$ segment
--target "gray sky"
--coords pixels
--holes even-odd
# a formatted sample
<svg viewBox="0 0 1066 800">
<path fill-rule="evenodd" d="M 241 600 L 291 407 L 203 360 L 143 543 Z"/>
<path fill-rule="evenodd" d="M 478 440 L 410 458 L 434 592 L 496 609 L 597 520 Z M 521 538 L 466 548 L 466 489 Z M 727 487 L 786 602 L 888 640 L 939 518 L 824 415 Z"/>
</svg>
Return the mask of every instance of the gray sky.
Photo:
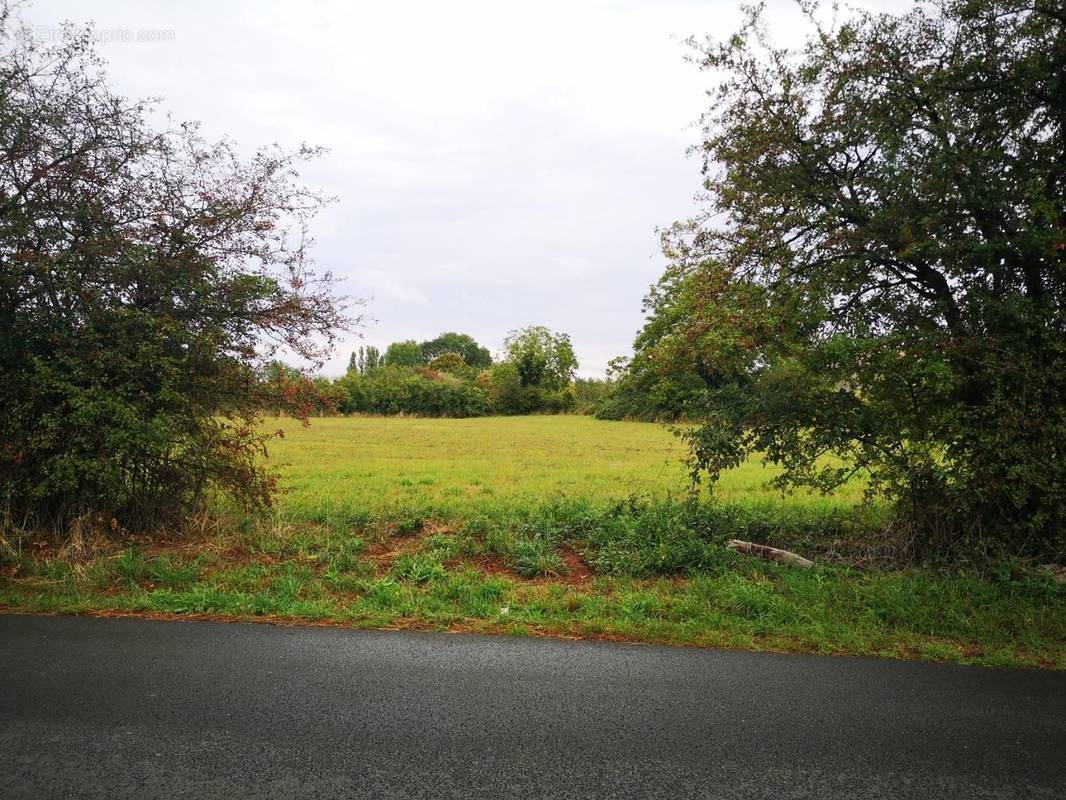
<svg viewBox="0 0 1066 800">
<path fill-rule="evenodd" d="M 728 36 L 740 21 L 736 2 L 429 2 L 91 2 L 37 0 L 23 14 L 30 23 L 47 28 L 65 19 L 95 22 L 114 88 L 132 97 L 157 96 L 177 120 L 200 120 L 209 139 L 228 134 L 249 151 L 264 143 L 325 145 L 331 152 L 302 173 L 309 185 L 339 198 L 314 223 L 318 267 L 345 278 L 344 293 L 368 299 L 367 311 L 376 321 L 341 345 L 325 372 L 339 375 L 355 345 L 431 338 L 445 329 L 467 332 L 496 353 L 509 329 L 539 323 L 571 334 L 584 376 L 602 375 L 609 358 L 628 353 L 641 321 L 641 298 L 664 268 L 654 229 L 690 215 L 700 186 L 699 163 L 684 154 L 696 137 L 711 78 L 684 61 L 688 35 Z M 792 2 L 770 2 L 774 33 L 787 44 L 799 26 Z"/>
</svg>

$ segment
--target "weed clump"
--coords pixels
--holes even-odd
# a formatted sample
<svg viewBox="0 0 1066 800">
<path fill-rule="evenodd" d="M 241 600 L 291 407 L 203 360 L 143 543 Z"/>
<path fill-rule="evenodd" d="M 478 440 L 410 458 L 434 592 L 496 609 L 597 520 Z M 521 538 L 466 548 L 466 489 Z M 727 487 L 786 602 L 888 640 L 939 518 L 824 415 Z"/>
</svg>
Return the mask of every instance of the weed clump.
<svg viewBox="0 0 1066 800">
<path fill-rule="evenodd" d="M 401 580 L 420 584 L 444 578 L 448 572 L 439 554 L 434 552 L 424 553 L 405 554 L 397 558 L 392 569 L 392 573 Z"/>
<path fill-rule="evenodd" d="M 509 558 L 510 564 L 517 573 L 523 577 L 556 576 L 563 574 L 566 570 L 565 562 L 549 541 L 542 538 L 523 537 L 514 540 L 510 547 Z"/>
</svg>

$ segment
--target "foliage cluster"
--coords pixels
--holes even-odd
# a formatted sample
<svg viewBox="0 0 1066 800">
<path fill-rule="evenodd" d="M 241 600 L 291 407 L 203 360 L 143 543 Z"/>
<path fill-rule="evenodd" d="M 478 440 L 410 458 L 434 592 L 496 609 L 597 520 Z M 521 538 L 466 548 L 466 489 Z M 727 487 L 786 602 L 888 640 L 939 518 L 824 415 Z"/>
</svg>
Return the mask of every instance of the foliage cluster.
<svg viewBox="0 0 1066 800">
<path fill-rule="evenodd" d="M 264 149 L 245 160 L 230 141 L 206 142 L 191 124 L 156 130 L 149 121 L 152 105 L 119 98 L 108 89 L 89 31 L 72 30 L 58 43 L 42 43 L 30 29 L 16 25 L 5 2 L 0 15 L 0 380 L 0 505 L 15 524 L 66 529 L 79 519 L 115 529 L 181 525 L 218 490 L 247 506 L 268 504 L 274 486 L 260 461 L 267 435 L 256 425 L 262 410 L 273 405 L 298 416 L 309 413 L 314 386 L 308 381 L 262 381 L 263 362 L 279 347 L 315 363 L 348 321 L 327 276 L 317 278 L 310 267 L 307 223 L 323 200 L 298 183 L 296 168 L 317 151 Z"/>
<path fill-rule="evenodd" d="M 984 544 L 1060 558 L 1066 550 L 1066 135 L 1066 18 L 1060 3 L 1005 0 L 939 0 L 899 14 L 863 13 L 827 27 L 808 8 L 815 31 L 803 49 L 790 53 L 767 42 L 761 8 L 753 8 L 744 29 L 725 42 L 697 45 L 701 65 L 722 77 L 704 121 L 705 205 L 697 219 L 675 225 L 663 238 L 671 265 L 648 301 L 650 316 L 621 387 L 692 386 L 676 407 L 703 424 L 690 433 L 694 473 L 711 479 L 758 451 L 782 468 L 778 485 L 829 490 L 859 472 L 872 493 L 890 501 L 918 551 L 970 550 Z"/>
<path fill-rule="evenodd" d="M 454 354 L 468 367 L 476 371 L 490 366 L 493 360 L 489 350 L 481 346 L 470 335 L 453 332 L 445 332 L 432 339 L 420 343 L 413 339 L 390 343 L 383 354 L 374 346 L 360 347 L 352 353 L 348 367 L 349 372 L 365 373 L 380 366 L 408 367 L 427 366 L 440 370 L 440 365 L 434 367 L 433 362 L 444 355 Z"/>
<path fill-rule="evenodd" d="M 509 333 L 504 343 L 507 361 L 515 367 L 522 387 L 534 386 L 549 390 L 562 388 L 571 382 L 578 363 L 569 336 L 565 334 L 555 334 L 543 326 L 534 326 Z"/>
<path fill-rule="evenodd" d="M 576 396 L 571 383 L 577 364 L 569 337 L 536 326 L 513 332 L 507 339 L 505 360 L 494 364 L 488 351 L 468 335 L 448 332 L 420 344 L 412 339 L 391 343 L 380 357 L 376 348 L 359 348 L 352 356 L 348 373 L 336 382 L 319 385 L 320 396 L 336 398 L 335 410 L 342 413 L 397 414 L 452 417 L 566 412 L 575 409 Z M 321 403 L 314 408 L 329 411 L 327 405 Z"/>
<path fill-rule="evenodd" d="M 336 410 L 342 413 L 363 413 L 387 415 L 406 414 L 434 417 L 462 417 L 481 416 L 488 413 L 489 408 L 485 392 L 471 382 L 461 380 L 453 375 L 424 367 L 384 366 L 363 374 L 351 372 L 331 385 L 342 391 Z"/>
</svg>

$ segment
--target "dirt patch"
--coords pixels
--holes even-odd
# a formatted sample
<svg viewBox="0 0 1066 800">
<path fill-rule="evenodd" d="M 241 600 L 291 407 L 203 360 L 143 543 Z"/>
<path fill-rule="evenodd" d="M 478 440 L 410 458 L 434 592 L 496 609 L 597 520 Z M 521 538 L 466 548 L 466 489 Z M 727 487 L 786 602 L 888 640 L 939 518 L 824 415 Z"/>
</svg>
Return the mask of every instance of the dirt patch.
<svg viewBox="0 0 1066 800">
<path fill-rule="evenodd" d="M 581 554 L 572 548 L 564 547 L 558 550 L 566 565 L 566 572 L 562 575 L 552 579 L 551 582 L 561 582 L 571 585 L 582 585 L 589 582 L 593 576 L 591 570 Z"/>
<path fill-rule="evenodd" d="M 386 537 L 373 543 L 360 555 L 360 559 L 373 564 L 377 575 L 383 575 L 389 572 L 397 558 L 414 553 L 419 551 L 425 539 L 435 535 L 454 535 L 454 530 L 446 526 L 427 521 L 417 533 L 408 535 L 392 532 Z"/>
<path fill-rule="evenodd" d="M 494 553 L 486 553 L 469 559 L 455 559 L 448 563 L 449 568 L 465 566 L 476 570 L 483 575 L 490 577 L 500 577 L 517 582 L 525 582 L 529 580 L 520 576 L 508 565 L 503 557 Z"/>
<path fill-rule="evenodd" d="M 513 624 L 487 620 L 459 621 L 444 625 L 412 617 L 402 617 L 389 624 L 367 624 L 362 620 L 312 619 L 267 614 L 261 615 L 233 615 L 209 613 L 186 613 L 118 610 L 106 609 L 90 610 L 72 613 L 29 611 L 0 604 L 0 614 L 31 614 L 37 616 L 76 616 L 111 619 L 141 619 L 182 623 L 209 622 L 235 624 L 263 624 L 284 627 L 302 627 L 388 631 L 416 631 L 460 634 L 513 635 L 519 631 L 526 636 L 573 640 L 606 641 L 635 644 L 656 644 L 629 636 L 607 632 L 583 632 L 568 626 L 556 627 L 545 625 L 521 624 L 517 629 Z M 679 646 L 699 646 L 681 642 Z"/>
<path fill-rule="evenodd" d="M 374 566 L 375 572 L 379 576 L 387 574 L 391 569 L 394 563 L 400 556 L 415 553 L 419 549 L 421 538 L 414 536 L 393 536 L 387 539 L 372 544 L 360 555 L 360 559 L 369 562 Z"/>
<path fill-rule="evenodd" d="M 1050 574 L 1055 582 L 1061 584 L 1066 584 L 1066 566 L 1060 565 L 1061 564 L 1048 563 L 1039 566 L 1039 570 Z"/>
<path fill-rule="evenodd" d="M 447 525 L 435 522 L 431 520 L 426 520 L 417 535 L 417 538 L 424 538 L 435 535 L 455 535 L 455 530 Z"/>
<path fill-rule="evenodd" d="M 51 537 L 27 539 L 23 545 L 26 557 L 38 561 L 60 561 L 72 564 L 85 563 L 97 558 L 114 556 L 129 548 L 137 548 L 145 558 L 151 559 L 161 555 L 194 557 L 208 550 L 220 551 L 229 545 L 222 545 L 223 538 L 210 533 L 169 534 L 153 535 L 124 533 L 120 531 L 112 534 L 96 533 L 90 537 L 73 535 L 64 540 L 57 540 Z"/>
<path fill-rule="evenodd" d="M 558 551 L 565 564 L 565 571 L 557 575 L 545 575 L 534 577 L 526 577 L 519 574 L 509 565 L 504 557 L 495 553 L 483 553 L 475 557 L 454 559 L 446 563 L 449 569 L 467 567 L 475 570 L 487 577 L 502 577 L 518 584 L 533 586 L 554 585 L 583 586 L 593 579 L 592 571 L 579 552 L 569 547 L 563 547 Z"/>
<path fill-rule="evenodd" d="M 284 558 L 259 552 L 253 553 L 245 545 L 234 545 L 218 551 L 218 558 L 225 568 L 243 567 L 255 563 L 270 566 L 275 566 L 286 560 Z"/>
</svg>

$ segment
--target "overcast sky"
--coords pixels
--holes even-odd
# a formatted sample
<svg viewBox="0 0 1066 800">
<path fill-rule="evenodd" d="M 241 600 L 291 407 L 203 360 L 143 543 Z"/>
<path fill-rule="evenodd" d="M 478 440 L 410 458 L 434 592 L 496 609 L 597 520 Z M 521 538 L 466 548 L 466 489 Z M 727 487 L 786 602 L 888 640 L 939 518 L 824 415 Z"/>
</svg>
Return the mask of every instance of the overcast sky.
<svg viewBox="0 0 1066 800">
<path fill-rule="evenodd" d="M 628 353 L 641 320 L 641 298 L 663 269 L 655 228 L 690 215 L 700 183 L 699 163 L 684 154 L 696 138 L 711 79 L 684 60 L 688 35 L 728 36 L 740 21 L 736 0 L 709 2 L 391 2 L 100 2 L 37 0 L 23 12 L 26 20 L 45 29 L 63 20 L 95 22 L 114 88 L 131 97 L 157 96 L 177 120 L 200 120 L 209 139 L 228 134 L 249 151 L 264 143 L 325 145 L 330 152 L 302 174 L 308 184 L 338 198 L 314 223 L 318 267 L 344 277 L 344 293 L 365 298 L 373 323 L 341 344 L 325 372 L 341 374 L 352 347 L 410 338 L 422 340 L 449 329 L 468 333 L 496 352 L 508 330 L 537 323 L 571 334 L 585 376 L 602 375 L 609 358 Z M 783 42 L 794 41 L 798 17 L 792 2 L 769 2 L 775 32 Z"/>
</svg>

